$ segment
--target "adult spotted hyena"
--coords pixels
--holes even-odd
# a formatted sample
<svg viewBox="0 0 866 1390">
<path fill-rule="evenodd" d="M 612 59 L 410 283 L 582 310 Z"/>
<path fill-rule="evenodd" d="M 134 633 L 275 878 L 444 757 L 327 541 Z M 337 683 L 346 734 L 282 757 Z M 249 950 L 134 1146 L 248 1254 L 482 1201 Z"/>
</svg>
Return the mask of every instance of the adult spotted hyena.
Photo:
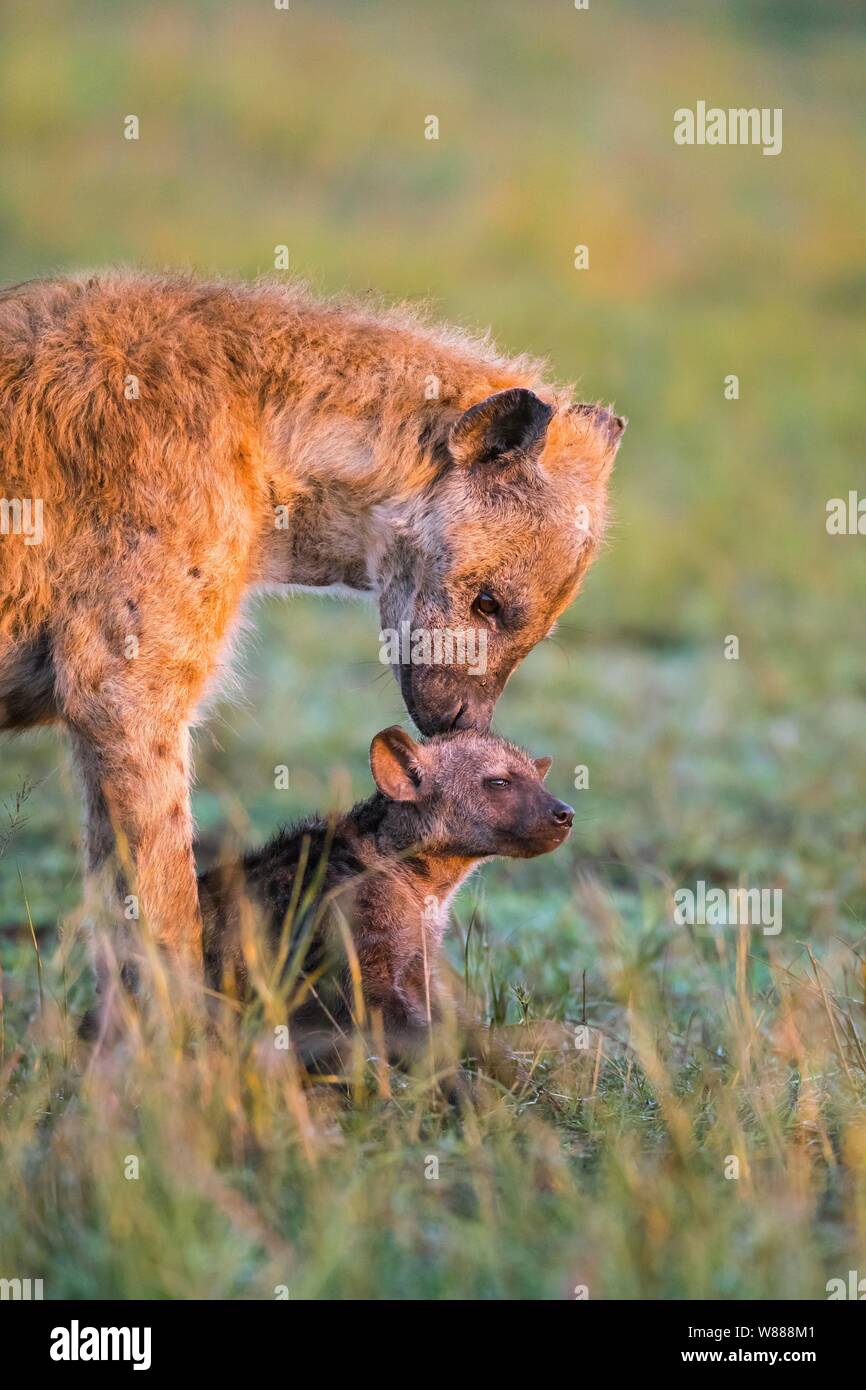
<svg viewBox="0 0 866 1390">
<path fill-rule="evenodd" d="M 84 783 L 89 902 L 107 904 L 118 925 L 131 871 L 142 912 L 169 951 L 200 953 L 200 925 L 192 844 L 189 729 L 223 662 L 246 598 L 264 587 L 334 589 L 377 599 L 383 629 L 474 631 L 486 637 L 485 662 L 417 665 L 397 657 L 394 668 L 408 711 L 425 735 L 457 727 L 484 730 L 509 674 L 575 595 L 604 529 L 605 489 L 624 421 L 542 383 L 538 363 L 508 358 L 454 330 L 429 327 L 407 311 L 315 300 L 302 288 L 200 282 L 193 278 L 111 272 L 26 283 L 0 294 L 0 724 L 11 731 L 56 720 L 66 723 Z"/>
</svg>

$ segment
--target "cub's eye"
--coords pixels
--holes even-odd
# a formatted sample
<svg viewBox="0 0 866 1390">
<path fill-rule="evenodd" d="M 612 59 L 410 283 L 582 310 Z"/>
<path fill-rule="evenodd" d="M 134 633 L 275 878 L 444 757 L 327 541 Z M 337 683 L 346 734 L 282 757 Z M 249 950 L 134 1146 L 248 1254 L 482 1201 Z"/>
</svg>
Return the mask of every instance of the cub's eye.
<svg viewBox="0 0 866 1390">
<path fill-rule="evenodd" d="M 489 778 L 484 781 L 486 785 L 491 788 L 498 789 L 507 787 L 511 785 L 509 778 Z"/>
<path fill-rule="evenodd" d="M 497 600 L 487 591 L 481 591 L 475 599 L 473 606 L 478 612 L 486 616 L 490 616 L 498 612 L 500 606 Z"/>
</svg>

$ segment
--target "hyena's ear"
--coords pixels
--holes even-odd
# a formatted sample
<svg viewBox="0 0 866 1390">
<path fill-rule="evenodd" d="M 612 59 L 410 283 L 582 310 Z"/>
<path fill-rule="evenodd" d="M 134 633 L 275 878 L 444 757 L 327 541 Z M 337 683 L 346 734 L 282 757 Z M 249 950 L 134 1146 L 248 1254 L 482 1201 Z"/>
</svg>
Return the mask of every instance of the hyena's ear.
<svg viewBox="0 0 866 1390">
<path fill-rule="evenodd" d="M 449 436 L 449 450 L 455 461 L 466 465 L 509 462 L 519 456 L 534 457 L 541 451 L 554 407 L 541 400 L 534 392 L 523 388 L 512 388 L 491 395 L 466 410 L 452 425 Z"/>
<path fill-rule="evenodd" d="M 399 726 L 392 726 L 374 736 L 370 750 L 370 765 L 374 781 L 380 792 L 391 800 L 407 802 L 417 800 L 422 775 L 420 746 Z"/>
<path fill-rule="evenodd" d="M 575 415 L 588 417 L 594 426 L 614 453 L 618 449 L 621 438 L 628 423 L 627 417 L 614 415 L 611 411 L 601 405 L 588 403 L 576 405 L 570 408 Z"/>
<path fill-rule="evenodd" d="M 551 757 L 544 757 L 532 760 L 542 782 L 545 780 L 553 761 Z"/>
</svg>

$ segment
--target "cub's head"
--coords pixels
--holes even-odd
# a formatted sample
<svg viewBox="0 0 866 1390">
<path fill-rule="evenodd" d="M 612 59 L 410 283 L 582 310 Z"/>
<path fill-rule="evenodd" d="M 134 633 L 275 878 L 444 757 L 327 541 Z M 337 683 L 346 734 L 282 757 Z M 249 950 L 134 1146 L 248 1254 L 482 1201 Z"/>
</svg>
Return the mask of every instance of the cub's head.
<svg viewBox="0 0 866 1390">
<path fill-rule="evenodd" d="M 557 848 L 568 837 L 573 819 L 573 808 L 551 795 L 542 784 L 552 761 L 548 758 L 533 759 L 523 750 L 497 736 L 462 730 L 417 743 L 397 725 L 375 736 L 370 751 L 371 770 L 379 791 L 395 804 L 394 815 L 398 842 L 405 846 L 414 844 L 429 854 L 470 859 L 500 856 L 531 858 Z"/>
<path fill-rule="evenodd" d="M 597 406 L 574 405 L 550 392 L 547 399 L 524 387 L 495 392 L 460 412 L 433 445 L 439 471 L 419 503 L 412 536 L 402 536 L 388 556 L 380 587 L 381 624 L 390 646 L 385 659 L 392 665 L 410 715 L 426 735 L 452 729 L 487 730 L 496 701 L 515 666 L 553 627 L 557 618 L 575 596 L 604 532 L 607 482 L 626 421 Z"/>
</svg>

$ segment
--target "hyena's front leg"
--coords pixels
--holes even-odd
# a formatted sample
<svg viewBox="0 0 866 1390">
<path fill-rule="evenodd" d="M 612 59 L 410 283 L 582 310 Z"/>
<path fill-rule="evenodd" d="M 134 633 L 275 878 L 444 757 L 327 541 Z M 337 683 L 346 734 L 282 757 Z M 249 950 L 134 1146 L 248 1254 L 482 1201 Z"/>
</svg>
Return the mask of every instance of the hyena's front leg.
<svg viewBox="0 0 866 1390">
<path fill-rule="evenodd" d="M 142 923 L 175 961 L 198 976 L 201 966 L 201 930 L 192 842 L 193 831 L 189 797 L 189 733 L 185 725 L 168 725 L 164 717 L 157 723 L 144 716 L 130 719 L 122 730 L 111 726 L 88 730 L 73 729 L 74 750 L 85 788 L 86 909 L 93 925 L 97 974 L 101 991 L 107 992 L 113 975 L 113 959 L 118 961 L 126 983 L 134 988 L 137 979 L 136 958 L 142 956 Z"/>
<path fill-rule="evenodd" d="M 86 738 L 70 729 L 73 754 L 83 789 L 85 883 L 84 914 L 100 994 L 104 1009 L 117 972 L 128 987 L 133 990 L 137 982 L 135 955 L 140 944 L 129 929 L 135 918 L 135 901 L 117 855 L 112 820 L 102 786 L 101 762 L 97 751 Z M 93 1027 L 94 1019 L 88 1016 L 86 1029 Z"/>
</svg>

